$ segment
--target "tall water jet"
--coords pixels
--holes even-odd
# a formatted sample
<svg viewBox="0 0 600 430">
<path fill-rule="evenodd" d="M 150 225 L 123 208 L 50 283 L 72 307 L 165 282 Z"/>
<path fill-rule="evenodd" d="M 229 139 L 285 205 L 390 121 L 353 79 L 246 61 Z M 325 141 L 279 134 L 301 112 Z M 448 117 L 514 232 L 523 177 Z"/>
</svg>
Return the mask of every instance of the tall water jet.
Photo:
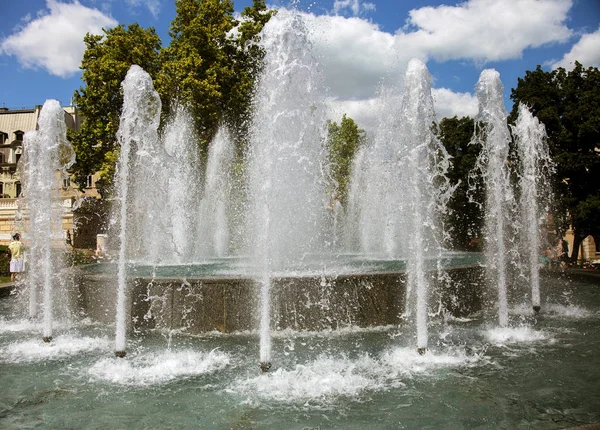
<svg viewBox="0 0 600 430">
<path fill-rule="evenodd" d="M 192 125 L 192 118 L 182 107 L 178 106 L 172 119 L 166 126 L 162 137 L 167 158 L 163 163 L 167 168 L 169 177 L 165 180 L 168 191 L 167 201 L 172 210 L 167 213 L 170 217 L 170 223 L 163 222 L 163 230 L 155 233 L 155 235 L 170 233 L 170 237 L 163 238 L 165 243 L 172 242 L 173 256 L 174 262 L 179 264 L 187 262 L 197 255 L 194 244 L 201 241 L 198 237 L 196 215 L 200 198 L 200 187 L 189 185 L 201 183 L 200 159 Z M 207 222 L 202 215 L 200 221 Z"/>
<path fill-rule="evenodd" d="M 400 180 L 401 172 L 398 167 L 402 155 L 399 150 L 398 133 L 401 114 L 401 98 L 397 91 L 398 84 L 389 82 L 380 89 L 381 102 L 378 116 L 379 120 L 374 137 L 365 147 L 361 149 L 354 160 L 350 185 L 348 215 L 345 228 L 347 237 L 357 237 L 356 251 L 367 254 L 383 255 L 388 258 L 395 258 L 406 253 L 405 241 L 401 240 L 404 234 L 402 197 L 405 184 Z"/>
<path fill-rule="evenodd" d="M 266 51 L 264 70 L 258 83 L 248 159 L 248 187 L 249 205 L 247 227 L 249 253 L 259 268 L 260 298 L 260 361 L 262 370 L 269 370 L 271 359 L 270 318 L 270 296 L 271 280 L 274 273 L 291 265 L 298 265 L 311 255 L 322 251 L 322 227 L 326 213 L 321 172 L 325 131 L 324 92 L 317 62 L 311 53 L 306 27 L 299 13 L 282 10 L 268 22 L 263 31 L 263 45 Z"/>
<path fill-rule="evenodd" d="M 405 238 L 408 242 L 407 269 L 408 274 L 407 304 L 411 302 L 411 293 L 415 294 L 414 302 L 418 351 L 423 354 L 426 349 L 428 342 L 427 322 L 428 318 L 428 300 L 430 292 L 430 282 L 426 277 L 428 257 L 441 257 L 442 232 L 437 218 L 444 212 L 451 189 L 446 175 L 449 165 L 449 155 L 432 130 L 432 126 L 435 122 L 435 115 L 431 93 L 431 77 L 424 63 L 417 59 L 412 59 L 408 65 L 405 77 L 405 88 L 402 104 L 398 137 L 402 156 L 398 167 L 405 185 L 404 204 L 407 217 L 403 222 L 408 226 Z"/>
<path fill-rule="evenodd" d="M 234 148 L 231 135 L 225 126 L 221 126 L 209 147 L 205 178 L 204 194 L 200 203 L 200 217 L 201 239 L 198 243 L 202 250 L 201 255 L 206 255 L 222 257 L 227 254 L 229 243 L 228 209 L 231 197 L 231 171 L 234 155 Z"/>
<path fill-rule="evenodd" d="M 116 215 L 119 228 L 119 252 L 118 262 L 115 354 L 120 357 L 125 356 L 126 338 L 126 269 L 128 256 L 135 251 L 140 251 L 141 243 L 130 243 L 130 238 L 143 240 L 136 231 L 136 220 L 143 220 L 153 214 L 142 212 L 138 218 L 140 211 L 148 210 L 148 205 L 139 201 L 151 195 L 156 197 L 160 189 L 152 179 L 156 171 L 159 158 L 156 154 L 159 150 L 157 146 L 158 138 L 157 130 L 159 125 L 161 106 L 160 98 L 154 90 L 150 76 L 137 65 L 132 65 L 122 84 L 124 96 L 120 125 L 117 136 L 121 148 L 116 173 L 117 207 Z M 159 204 L 154 207 L 160 208 Z"/>
<path fill-rule="evenodd" d="M 554 170 L 554 166 L 549 154 L 549 150 L 546 140 L 545 126 L 536 119 L 525 105 L 520 102 L 518 110 L 518 118 L 513 128 L 513 132 L 521 165 L 521 170 L 519 182 L 521 191 L 520 196 L 521 221 L 524 231 L 521 237 L 524 244 L 523 248 L 528 250 L 528 261 L 529 281 L 531 285 L 531 300 L 534 311 L 539 312 L 540 306 L 539 254 L 541 242 L 540 234 L 542 225 L 548 213 L 551 193 L 550 178 Z"/>
<path fill-rule="evenodd" d="M 38 130 L 27 132 L 24 137 L 24 156 L 22 162 L 23 194 L 25 198 L 26 209 L 29 216 L 28 235 L 31 267 L 27 276 L 30 292 L 30 316 L 34 317 L 37 312 L 37 289 L 40 284 L 43 289 L 43 341 L 48 342 L 52 340 L 54 298 L 56 294 L 53 289 L 57 274 L 61 268 L 61 260 L 64 249 L 62 225 L 63 210 L 60 197 L 60 188 L 67 169 L 75 162 L 75 153 L 66 137 L 65 113 L 57 100 L 47 100 L 42 107 L 38 121 Z"/>
<path fill-rule="evenodd" d="M 475 88 L 479 103 L 479 111 L 478 120 L 484 124 L 484 137 L 482 141 L 482 150 L 477 161 L 477 167 L 480 171 L 483 179 L 486 192 L 485 217 L 485 232 L 486 242 L 485 249 L 488 278 L 497 287 L 498 313 L 498 320 L 501 327 L 508 326 L 507 273 L 507 254 L 509 250 L 506 241 L 506 231 L 509 224 L 512 211 L 514 198 L 510 185 L 507 165 L 509 152 L 510 134 L 507 123 L 507 114 L 504 106 L 503 97 L 504 88 L 498 72 L 492 69 L 485 69 L 481 74 Z"/>
</svg>

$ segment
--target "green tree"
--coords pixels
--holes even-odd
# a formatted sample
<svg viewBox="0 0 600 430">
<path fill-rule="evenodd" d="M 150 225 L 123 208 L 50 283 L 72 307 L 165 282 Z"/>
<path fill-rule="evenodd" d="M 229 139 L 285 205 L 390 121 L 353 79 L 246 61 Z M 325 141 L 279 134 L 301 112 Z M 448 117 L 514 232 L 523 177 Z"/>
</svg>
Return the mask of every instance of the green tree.
<svg viewBox="0 0 600 430">
<path fill-rule="evenodd" d="M 159 69 L 158 56 L 161 45 L 160 39 L 153 28 L 145 29 L 136 24 L 127 26 L 123 25 L 104 31 L 104 35 L 93 35 L 88 33 L 84 38 L 86 48 L 80 69 L 84 70 L 81 77 L 86 85 L 75 91 L 73 100 L 84 119 L 80 131 L 69 133 L 69 138 L 75 150 L 77 162 L 72 169 L 76 181 L 82 189 L 85 186 L 87 176 L 99 171 L 101 180 L 99 185 L 102 193 L 102 184 L 106 185 L 111 182 L 118 153 L 116 149 L 116 137 L 123 100 L 121 83 L 132 64 L 137 64 L 154 77 Z"/>
<path fill-rule="evenodd" d="M 600 73 L 597 67 L 585 68 L 576 61 L 573 71 L 567 71 L 562 68 L 547 72 L 538 67 L 533 71 L 527 71 L 524 78 L 520 78 L 516 88 L 512 88 L 511 99 L 515 102 L 510 117 L 511 121 L 516 119 L 518 103 L 525 103 L 539 120 L 545 124 L 551 156 L 556 164 L 555 186 L 556 202 L 554 209 L 554 218 L 561 233 L 570 225 L 574 234 L 574 241 L 571 262 L 577 262 L 580 242 L 589 235 L 597 237 L 600 233 L 600 154 Z"/>
<path fill-rule="evenodd" d="M 341 203 L 345 205 L 347 201 L 347 196 L 352 166 L 352 162 L 355 154 L 359 147 L 364 143 L 366 136 L 365 131 L 359 128 L 353 119 L 344 114 L 339 126 L 335 121 L 328 124 L 328 134 L 329 156 L 330 168 L 333 192 L 335 192 Z"/>
<path fill-rule="evenodd" d="M 483 208 L 484 202 L 484 190 L 481 177 L 474 176 L 476 161 L 481 149 L 480 145 L 474 145 L 470 144 L 474 134 L 475 122 L 473 118 L 467 117 L 460 118 L 455 117 L 442 119 L 437 126 L 436 133 L 452 159 L 452 163 L 447 175 L 451 184 L 458 184 L 448 203 L 448 211 L 444 219 L 448 234 L 446 245 L 452 249 L 468 251 L 480 250 L 484 220 Z"/>
<path fill-rule="evenodd" d="M 187 107 L 195 121 L 195 128 L 203 150 L 214 136 L 221 122 L 226 122 L 235 130 L 247 122 L 252 91 L 264 55 L 263 51 L 257 44 L 258 34 L 274 12 L 267 10 L 264 0 L 254 0 L 252 7 L 244 8 L 241 21 L 235 20 L 233 2 L 229 0 L 176 0 L 177 14 L 171 25 L 169 33 L 172 39 L 170 45 L 162 50 L 160 58 L 161 68 L 155 84 L 163 102 L 164 113 L 168 115 L 173 109 L 175 104 L 181 104 Z"/>
</svg>

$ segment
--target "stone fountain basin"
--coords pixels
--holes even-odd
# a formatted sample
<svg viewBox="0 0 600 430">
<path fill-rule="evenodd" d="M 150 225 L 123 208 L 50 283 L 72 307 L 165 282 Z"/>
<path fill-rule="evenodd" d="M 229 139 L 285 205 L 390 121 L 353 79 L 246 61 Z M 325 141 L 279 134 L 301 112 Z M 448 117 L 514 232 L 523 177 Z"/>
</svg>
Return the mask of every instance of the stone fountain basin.
<svg viewBox="0 0 600 430">
<path fill-rule="evenodd" d="M 129 266 L 126 301 L 129 329 L 152 329 L 183 330 L 191 335 L 210 331 L 235 332 L 258 329 L 258 319 L 260 278 L 245 265 L 221 260 L 193 265 Z M 292 273 L 274 272 L 271 278 L 271 325 L 274 330 L 329 330 L 352 326 L 367 327 L 401 324 L 405 308 L 407 277 L 404 260 L 363 259 L 341 266 L 331 265 L 317 269 L 292 270 Z M 481 310 L 484 272 L 479 263 L 479 254 L 455 254 L 445 261 L 446 279 L 440 281 L 434 263 L 426 274 L 431 286 L 430 311 L 445 310 L 458 318 Z M 117 282 L 116 277 L 116 265 L 103 263 L 81 267 L 76 273 L 80 313 L 97 322 L 112 323 L 115 319 Z"/>
</svg>

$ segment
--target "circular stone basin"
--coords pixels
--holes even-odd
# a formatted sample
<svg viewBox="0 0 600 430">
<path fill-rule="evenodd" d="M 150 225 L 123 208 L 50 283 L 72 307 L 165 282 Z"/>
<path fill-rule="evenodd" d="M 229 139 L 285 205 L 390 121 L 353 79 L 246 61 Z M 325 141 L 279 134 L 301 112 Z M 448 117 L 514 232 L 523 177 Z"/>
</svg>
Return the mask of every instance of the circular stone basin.
<svg viewBox="0 0 600 430">
<path fill-rule="evenodd" d="M 334 276 L 386 273 L 405 272 L 407 265 L 406 259 L 392 259 L 373 254 L 342 254 L 336 255 L 306 257 L 299 261 L 286 265 L 285 269 L 271 270 L 272 277 L 295 277 Z M 183 264 L 160 263 L 156 265 L 151 265 L 141 262 L 134 262 L 127 264 L 127 277 L 142 278 L 252 278 L 263 275 L 253 263 L 247 258 L 241 257 L 224 257 L 222 258 L 207 258 L 203 261 Z M 445 252 L 440 261 L 441 267 L 447 270 L 465 267 L 481 266 L 483 260 L 482 253 L 456 252 Z M 117 264 L 112 262 L 87 265 L 82 267 L 80 272 L 86 275 L 105 275 L 112 276 L 117 274 Z M 437 270 L 438 264 L 438 257 L 429 257 L 426 261 L 426 270 Z"/>
</svg>

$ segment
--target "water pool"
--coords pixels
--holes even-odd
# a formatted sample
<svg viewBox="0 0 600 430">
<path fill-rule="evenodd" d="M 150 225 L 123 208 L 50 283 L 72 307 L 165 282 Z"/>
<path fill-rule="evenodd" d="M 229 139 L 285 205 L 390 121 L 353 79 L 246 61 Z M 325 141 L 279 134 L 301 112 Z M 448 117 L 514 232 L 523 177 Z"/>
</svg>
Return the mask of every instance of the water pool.
<svg viewBox="0 0 600 430">
<path fill-rule="evenodd" d="M 600 373 L 597 354 L 600 349 L 600 287 L 590 282 L 545 279 L 542 313 L 535 317 L 527 304 L 512 306 L 510 328 L 496 329 L 494 316 L 480 313 L 464 319 L 436 317 L 430 325 L 430 351 L 422 357 L 414 351 L 412 333 L 398 326 L 318 332 L 277 332 L 273 339 L 273 370 L 262 376 L 258 368 L 258 334 L 254 332 L 192 336 L 179 332 L 142 331 L 132 334 L 128 356 L 123 360 L 113 356 L 114 328 L 85 322 L 57 324 L 53 344 L 42 343 L 39 324 L 11 318 L 11 298 L 0 300 L 0 428 L 133 428 L 282 429 L 374 429 L 567 428 L 600 421 Z"/>
</svg>

